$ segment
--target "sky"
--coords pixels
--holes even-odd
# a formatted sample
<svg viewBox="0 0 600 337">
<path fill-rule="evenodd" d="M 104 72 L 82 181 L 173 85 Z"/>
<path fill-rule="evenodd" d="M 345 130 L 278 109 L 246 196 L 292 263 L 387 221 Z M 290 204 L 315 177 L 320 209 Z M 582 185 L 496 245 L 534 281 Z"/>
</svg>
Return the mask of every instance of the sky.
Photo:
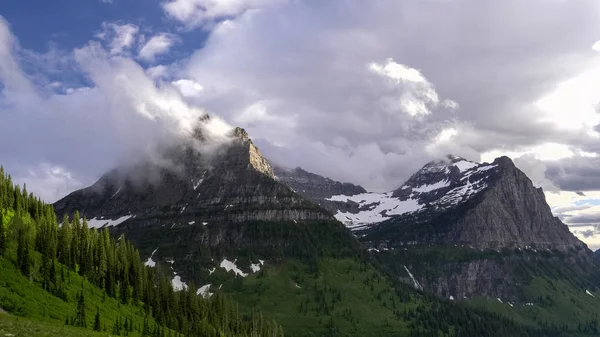
<svg viewBox="0 0 600 337">
<path fill-rule="evenodd" d="M 62 0 L 52 1 L 12 0 L 0 2 L 0 161 L 16 181 L 49 202 L 94 182 L 106 171 L 176 135 L 189 133 L 196 119 L 206 112 L 217 118 L 217 125 L 244 126 L 265 156 L 275 164 L 301 168 L 339 180 L 359 184 L 372 191 L 394 190 L 426 162 L 450 153 L 476 161 L 489 161 L 506 154 L 545 192 L 552 211 L 592 248 L 600 248 L 600 3 L 596 0 L 372 0 Z"/>
</svg>

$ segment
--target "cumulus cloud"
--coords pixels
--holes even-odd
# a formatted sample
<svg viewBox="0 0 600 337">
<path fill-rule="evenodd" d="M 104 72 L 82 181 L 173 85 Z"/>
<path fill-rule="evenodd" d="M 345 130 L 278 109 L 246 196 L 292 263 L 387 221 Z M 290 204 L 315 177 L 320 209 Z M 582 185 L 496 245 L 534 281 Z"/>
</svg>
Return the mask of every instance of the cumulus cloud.
<svg viewBox="0 0 600 337">
<path fill-rule="evenodd" d="M 30 182 L 31 189 L 51 201 L 74 189 L 90 183 L 123 160 L 148 153 L 170 141 L 192 133 L 198 119 L 206 113 L 203 109 L 186 103 L 177 88 L 169 83 L 155 82 L 135 60 L 114 54 L 111 48 L 104 48 L 100 42 L 91 42 L 75 50 L 71 55 L 78 68 L 92 85 L 88 87 L 71 88 L 62 94 L 34 86 L 18 63 L 16 55 L 20 53 L 20 49 L 5 22 L 0 22 L 0 82 L 4 86 L 0 108 L 0 134 L 13 141 L 0 141 L 0 155 L 6 163 L 7 172 L 13 172 L 18 181 Z M 215 117 L 209 127 L 217 135 L 223 135 L 228 125 Z M 26 129 L 27 134 L 36 136 L 23 137 Z"/>
<path fill-rule="evenodd" d="M 172 46 L 178 41 L 178 38 L 174 35 L 166 33 L 159 33 L 148 40 L 138 53 L 138 57 L 146 61 L 152 61 L 159 55 L 167 53 Z"/>
</svg>

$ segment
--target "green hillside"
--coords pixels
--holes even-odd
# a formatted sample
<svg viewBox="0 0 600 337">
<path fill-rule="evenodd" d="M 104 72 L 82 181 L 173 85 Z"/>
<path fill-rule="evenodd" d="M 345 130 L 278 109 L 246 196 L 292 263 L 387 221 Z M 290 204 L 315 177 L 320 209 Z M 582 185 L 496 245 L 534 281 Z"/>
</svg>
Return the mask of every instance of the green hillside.
<svg viewBox="0 0 600 337">
<path fill-rule="evenodd" d="M 196 295 L 196 289 L 191 286 L 183 291 L 174 291 L 170 280 L 173 276 L 168 268 L 149 268 L 142 265 L 138 251 L 122 237 L 111 238 L 107 230 L 99 231 L 87 228 L 86 219 L 80 220 L 77 212 L 71 220 L 65 217 L 59 227 L 52 207 L 12 183 L 11 178 L 0 169 L 0 310 L 0 328 L 5 336 L 17 335 L 36 336 L 92 335 L 92 331 L 125 336 L 258 336 L 284 336 L 281 328 L 272 320 L 255 311 L 239 312 L 238 306 L 229 299 L 219 295 L 206 299 Z"/>
<path fill-rule="evenodd" d="M 138 248 L 148 256 L 154 251 L 154 261 L 172 264 L 185 280 L 200 285 L 210 285 L 210 292 L 231 295 L 239 304 L 242 311 L 258 309 L 281 324 L 288 336 L 554 336 L 550 332 L 516 323 L 509 318 L 465 305 L 446 302 L 418 292 L 402 283 L 386 276 L 372 263 L 361 245 L 343 225 L 335 221 L 282 221 L 278 222 L 250 221 L 243 223 L 216 223 L 169 227 L 167 236 L 163 225 L 129 226 L 114 229 L 113 235 L 126 234 Z M 224 258 L 234 262 L 248 276 L 242 277 L 219 267 Z M 265 261 L 259 272 L 252 272 L 250 264 Z"/>
<path fill-rule="evenodd" d="M 422 246 L 405 249 L 392 249 L 373 252 L 372 256 L 391 278 L 410 278 L 404 266 L 409 266 L 414 276 L 427 284 L 434 283 L 441 279 L 456 279 L 459 271 L 486 262 L 493 263 L 507 278 L 495 285 L 496 289 L 504 288 L 513 295 L 512 299 L 491 297 L 456 298 L 456 301 L 464 305 L 496 313 L 522 324 L 574 336 L 594 336 L 600 333 L 599 310 L 600 298 L 598 293 L 600 278 L 596 261 L 576 252 L 563 253 L 559 252 L 511 249 L 482 251 L 465 247 L 445 246 Z"/>
</svg>

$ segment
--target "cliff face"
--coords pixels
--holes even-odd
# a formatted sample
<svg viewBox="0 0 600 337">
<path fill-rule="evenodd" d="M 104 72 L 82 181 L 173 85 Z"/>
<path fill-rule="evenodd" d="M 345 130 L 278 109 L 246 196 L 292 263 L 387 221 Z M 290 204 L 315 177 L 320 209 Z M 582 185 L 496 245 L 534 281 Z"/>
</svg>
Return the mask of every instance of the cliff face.
<svg viewBox="0 0 600 337">
<path fill-rule="evenodd" d="M 454 224 L 449 237 L 451 241 L 471 244 L 481 248 L 508 248 L 530 246 L 542 249 L 553 249 L 564 251 L 574 248 L 582 249 L 587 247 L 571 233 L 566 225 L 553 215 L 541 188 L 535 188 L 529 178 L 521 171 L 515 167 L 511 160 L 506 157 L 496 159 L 494 163 L 498 165 L 498 171 L 492 179 L 491 185 L 480 197 L 480 201 Z"/>
</svg>

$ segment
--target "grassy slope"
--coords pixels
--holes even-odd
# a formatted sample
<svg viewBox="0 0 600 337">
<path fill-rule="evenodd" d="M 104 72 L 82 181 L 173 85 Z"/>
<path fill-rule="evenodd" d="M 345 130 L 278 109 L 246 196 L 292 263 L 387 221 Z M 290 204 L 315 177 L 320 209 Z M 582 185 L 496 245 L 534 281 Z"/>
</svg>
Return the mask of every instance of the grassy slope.
<svg viewBox="0 0 600 337">
<path fill-rule="evenodd" d="M 75 273 L 64 270 L 68 274 L 66 288 L 68 296 L 68 303 L 42 289 L 39 285 L 25 278 L 13 265 L 8 259 L 0 257 L 0 307 L 15 316 L 26 317 L 33 320 L 26 324 L 19 324 L 28 320 L 16 322 L 8 325 L 3 323 L 3 329 L 7 329 L 11 326 L 18 331 L 28 331 L 38 321 L 46 322 L 50 325 L 64 325 L 67 315 L 74 316 L 76 305 L 76 297 L 83 283 L 88 329 L 71 328 L 82 332 L 80 334 L 91 332 L 97 307 L 99 308 L 101 317 L 101 324 L 110 333 L 118 315 L 134 320 L 132 324 L 142 326 L 144 321 L 144 314 L 142 308 L 129 305 L 122 305 L 116 300 L 104 295 L 102 290 L 95 287 Z M 59 337 L 60 333 L 61 329 L 54 329 Z M 137 336 L 135 331 L 129 336 Z M 22 327 L 25 325 L 29 328 Z M 3 321 L 7 318 L 3 317 Z M 26 330 L 18 330 L 22 328 Z"/>
<path fill-rule="evenodd" d="M 386 336 L 404 335 L 408 333 L 407 321 L 398 320 L 393 313 L 392 302 L 399 308 L 416 307 L 419 300 L 414 293 L 409 303 L 403 303 L 386 280 L 371 267 L 366 265 L 361 266 L 357 261 L 350 259 L 334 259 L 329 258 L 320 260 L 318 274 L 314 275 L 307 272 L 305 265 L 293 260 L 288 260 L 283 265 L 269 267 L 266 271 L 223 284 L 223 291 L 232 292 L 234 297 L 244 307 L 258 306 L 284 326 L 287 335 L 300 336 L 320 336 L 330 330 L 335 330 L 329 324 L 331 319 L 336 330 L 355 335 Z M 324 302 L 320 299 L 319 293 L 323 294 Z"/>
<path fill-rule="evenodd" d="M 408 278 L 403 269 L 403 264 L 417 266 L 412 272 L 422 277 L 424 273 L 430 276 L 441 276 L 441 265 L 448 263 L 467 263 L 474 260 L 481 259 L 501 260 L 509 257 L 513 258 L 513 263 L 519 262 L 525 268 L 520 271 L 524 275 L 517 275 L 522 292 L 526 296 L 522 303 L 502 303 L 495 298 L 476 297 L 458 302 L 499 314 L 512 319 L 518 323 L 530 326 L 539 326 L 551 323 L 560 327 L 566 327 L 570 334 L 578 335 L 577 329 L 580 325 L 598 318 L 598 308 L 600 304 L 600 293 L 598 299 L 585 293 L 586 287 L 593 293 L 596 288 L 593 282 L 587 279 L 588 275 L 584 275 L 577 271 L 561 264 L 560 260 L 552 262 L 549 258 L 544 263 L 524 260 L 514 261 L 515 256 L 537 255 L 539 253 L 507 251 L 503 252 L 489 251 L 482 252 L 462 247 L 433 246 L 435 247 L 422 247 L 406 250 L 395 250 L 391 252 L 382 252 L 375 255 L 393 274 Z M 534 305 L 525 305 L 530 302 Z"/>
<path fill-rule="evenodd" d="M 61 325 L 61 324 L 29 318 L 18 317 L 0 313 L 0 336 L 27 337 L 106 337 L 110 335 L 108 332 L 97 332 L 90 330 Z"/>
<path fill-rule="evenodd" d="M 573 286 L 570 282 L 542 277 L 536 277 L 530 284 L 526 285 L 526 292 L 529 296 L 532 306 L 518 305 L 511 306 L 506 303 L 500 303 L 497 299 L 479 298 L 474 298 L 468 302 L 472 305 L 507 316 L 518 322 L 531 325 L 551 322 L 560 326 L 567 326 L 572 333 L 577 333 L 578 325 L 598 318 L 598 308 L 600 304 L 600 298 L 590 296 L 583 290 Z M 600 294 L 592 292 L 593 296 L 600 296 Z"/>
</svg>

